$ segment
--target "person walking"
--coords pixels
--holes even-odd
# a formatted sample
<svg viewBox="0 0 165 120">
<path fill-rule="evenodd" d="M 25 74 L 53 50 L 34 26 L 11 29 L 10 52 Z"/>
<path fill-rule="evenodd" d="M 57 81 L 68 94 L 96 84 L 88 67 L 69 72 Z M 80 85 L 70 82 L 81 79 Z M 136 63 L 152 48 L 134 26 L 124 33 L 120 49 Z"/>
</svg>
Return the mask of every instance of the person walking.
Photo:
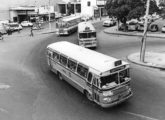
<svg viewBox="0 0 165 120">
<path fill-rule="evenodd" d="M 33 37 L 33 27 L 32 25 L 30 32 L 30 36 Z"/>
<path fill-rule="evenodd" d="M 3 35 L 0 31 L 0 40 L 3 40 Z"/>
<path fill-rule="evenodd" d="M 18 29 L 18 33 L 20 33 L 20 29 Z"/>
</svg>

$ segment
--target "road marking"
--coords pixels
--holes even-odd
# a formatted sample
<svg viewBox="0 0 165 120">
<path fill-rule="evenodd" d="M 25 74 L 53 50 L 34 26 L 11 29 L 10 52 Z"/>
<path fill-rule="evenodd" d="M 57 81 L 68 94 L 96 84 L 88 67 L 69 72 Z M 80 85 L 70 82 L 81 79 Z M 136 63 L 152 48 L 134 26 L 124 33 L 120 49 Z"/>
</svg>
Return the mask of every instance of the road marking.
<svg viewBox="0 0 165 120">
<path fill-rule="evenodd" d="M 0 83 L 0 89 L 6 89 L 10 88 L 10 85 L 7 85 L 3 83 Z"/>
<path fill-rule="evenodd" d="M 138 117 L 143 118 L 147 120 L 158 120 L 160 119 L 153 118 L 139 114 L 125 111 L 121 111 L 124 113 L 132 115 Z"/>
</svg>

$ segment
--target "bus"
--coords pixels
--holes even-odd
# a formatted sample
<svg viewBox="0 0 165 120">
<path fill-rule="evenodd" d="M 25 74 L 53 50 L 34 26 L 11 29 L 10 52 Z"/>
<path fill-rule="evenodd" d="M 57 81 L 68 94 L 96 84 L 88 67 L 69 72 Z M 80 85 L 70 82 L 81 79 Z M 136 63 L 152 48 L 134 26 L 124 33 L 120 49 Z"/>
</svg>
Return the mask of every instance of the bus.
<svg viewBox="0 0 165 120">
<path fill-rule="evenodd" d="M 78 43 L 80 46 L 87 47 L 97 47 L 96 32 L 96 31 L 94 27 L 91 22 L 82 22 L 78 24 Z"/>
<path fill-rule="evenodd" d="M 64 17 L 59 20 L 56 24 L 56 34 L 59 35 L 68 35 L 77 31 L 78 23 L 81 22 L 81 16 L 79 15 L 69 15 L 71 16 Z"/>
<path fill-rule="evenodd" d="M 106 55 L 86 48 L 77 45 L 66 41 L 61 41 L 59 42 L 53 43 L 48 45 L 46 51 L 47 62 L 50 69 L 52 71 L 58 76 L 59 80 L 64 80 L 66 81 L 81 92 L 86 95 L 86 96 L 89 100 L 94 102 L 103 107 L 110 107 L 118 104 L 126 100 L 132 96 L 133 95 L 130 82 L 131 81 L 129 69 L 130 69 L 130 65 L 126 62 Z"/>
</svg>

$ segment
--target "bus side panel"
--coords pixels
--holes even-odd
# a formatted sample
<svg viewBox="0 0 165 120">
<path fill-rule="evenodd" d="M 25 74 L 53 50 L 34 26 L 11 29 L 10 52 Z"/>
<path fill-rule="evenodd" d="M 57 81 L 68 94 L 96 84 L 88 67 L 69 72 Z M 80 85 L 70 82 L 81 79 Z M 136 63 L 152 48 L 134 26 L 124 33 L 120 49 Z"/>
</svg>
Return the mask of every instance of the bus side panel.
<svg viewBox="0 0 165 120">
<path fill-rule="evenodd" d="M 57 62 L 52 60 L 51 62 L 52 66 L 52 71 L 57 74 L 58 63 Z"/>
<path fill-rule="evenodd" d="M 86 81 L 82 78 L 73 72 L 72 72 L 68 69 L 58 64 L 57 67 L 58 67 L 58 71 L 62 74 L 63 79 L 66 81 L 81 92 L 83 92 L 84 89 L 86 84 Z"/>
</svg>

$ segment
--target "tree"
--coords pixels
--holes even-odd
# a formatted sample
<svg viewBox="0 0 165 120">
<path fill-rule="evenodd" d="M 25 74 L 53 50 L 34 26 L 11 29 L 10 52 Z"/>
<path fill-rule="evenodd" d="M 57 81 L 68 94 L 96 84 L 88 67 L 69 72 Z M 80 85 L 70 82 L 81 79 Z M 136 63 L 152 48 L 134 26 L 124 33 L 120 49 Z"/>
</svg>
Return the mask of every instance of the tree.
<svg viewBox="0 0 165 120">
<path fill-rule="evenodd" d="M 120 21 L 121 22 L 124 24 L 126 24 L 126 21 L 132 19 L 132 18 L 136 18 L 138 19 L 145 14 L 146 5 L 146 1 L 148 0 L 107 0 L 105 7 L 109 16 L 113 16 L 117 18 L 118 22 Z M 159 9 L 157 5 L 155 0 L 151 0 L 150 5 L 150 14 L 155 13 L 153 12 L 158 12 Z"/>
<path fill-rule="evenodd" d="M 160 13 L 163 19 L 165 19 L 165 3 L 164 2 L 160 2 L 159 6 L 160 8 Z"/>
</svg>

